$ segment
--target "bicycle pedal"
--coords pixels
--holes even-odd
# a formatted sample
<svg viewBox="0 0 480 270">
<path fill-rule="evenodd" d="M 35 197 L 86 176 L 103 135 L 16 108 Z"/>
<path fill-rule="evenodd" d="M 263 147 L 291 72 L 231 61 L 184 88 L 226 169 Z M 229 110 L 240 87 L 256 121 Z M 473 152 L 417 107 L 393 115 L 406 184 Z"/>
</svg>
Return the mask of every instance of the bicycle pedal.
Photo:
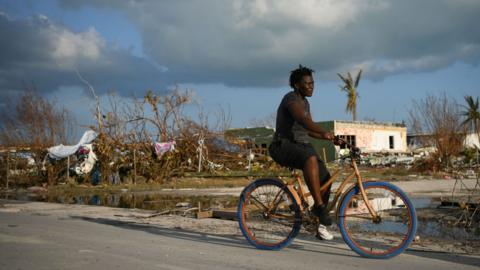
<svg viewBox="0 0 480 270">
<path fill-rule="evenodd" d="M 307 217 L 304 222 L 303 225 L 305 230 L 310 233 L 315 234 L 317 233 L 318 227 L 320 223 L 319 222 L 318 218 L 314 217 Z"/>
<path fill-rule="evenodd" d="M 304 225 L 304 229 L 309 233 L 312 234 L 316 234 L 317 232 L 318 227 L 312 224 L 307 224 L 309 225 Z"/>
</svg>

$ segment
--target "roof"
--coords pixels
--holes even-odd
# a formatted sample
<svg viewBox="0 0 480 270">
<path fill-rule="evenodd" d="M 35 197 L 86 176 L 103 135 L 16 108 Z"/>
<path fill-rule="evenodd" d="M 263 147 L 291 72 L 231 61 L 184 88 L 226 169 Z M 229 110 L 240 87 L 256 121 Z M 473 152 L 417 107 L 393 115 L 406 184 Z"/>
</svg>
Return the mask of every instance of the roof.
<svg viewBox="0 0 480 270">
<path fill-rule="evenodd" d="M 254 128 L 249 128 L 233 129 L 229 129 L 225 131 L 225 136 L 230 137 L 234 137 L 242 139 L 249 139 L 257 141 L 260 140 L 264 140 L 273 138 L 274 130 L 274 129 L 266 127 L 256 127 Z"/>
<path fill-rule="evenodd" d="M 384 122 L 368 121 L 355 121 L 337 120 L 333 120 L 333 122 L 340 123 L 350 124 L 367 125 L 389 126 L 398 127 L 405 127 L 407 126 L 403 123 Z"/>
</svg>

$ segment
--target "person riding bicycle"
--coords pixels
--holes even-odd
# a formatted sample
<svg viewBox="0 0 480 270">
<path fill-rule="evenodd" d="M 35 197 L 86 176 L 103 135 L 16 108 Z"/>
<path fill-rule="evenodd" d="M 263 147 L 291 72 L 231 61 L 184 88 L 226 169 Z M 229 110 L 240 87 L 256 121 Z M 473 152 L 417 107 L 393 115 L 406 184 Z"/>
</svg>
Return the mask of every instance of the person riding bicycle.
<svg viewBox="0 0 480 270">
<path fill-rule="evenodd" d="M 334 141 L 335 138 L 333 134 L 324 130 L 318 125 L 313 122 L 310 112 L 310 105 L 306 97 L 312 97 L 314 88 L 313 70 L 307 67 L 301 65 L 290 73 L 289 84 L 293 91 L 288 92 L 283 98 L 277 110 L 276 123 L 276 129 L 273 140 L 269 147 L 269 152 L 274 161 L 283 166 L 299 169 L 303 170 L 303 175 L 314 201 L 311 212 L 319 218 L 320 224 L 318 230 L 317 237 L 328 241 L 334 237 L 327 231 L 325 226 L 331 226 L 332 220 L 328 213 L 327 208 L 328 201 L 330 194 L 331 185 L 328 186 L 322 197 L 320 189 L 321 184 L 326 182 L 330 177 L 330 173 L 310 142 L 310 137 Z"/>
</svg>

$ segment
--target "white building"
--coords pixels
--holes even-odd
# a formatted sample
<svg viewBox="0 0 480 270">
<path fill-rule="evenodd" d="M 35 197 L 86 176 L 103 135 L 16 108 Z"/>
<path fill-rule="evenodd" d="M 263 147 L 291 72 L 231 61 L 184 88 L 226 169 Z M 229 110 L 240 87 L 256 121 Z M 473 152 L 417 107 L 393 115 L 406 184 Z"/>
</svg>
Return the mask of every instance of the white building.
<svg viewBox="0 0 480 270">
<path fill-rule="evenodd" d="M 479 134 L 473 133 L 468 133 L 465 138 L 464 143 L 465 147 L 473 148 L 475 147 L 480 148 L 480 141 L 478 135 Z"/>
<path fill-rule="evenodd" d="M 339 135 L 344 138 L 349 142 L 358 147 L 364 152 L 383 152 L 402 153 L 407 151 L 407 129 L 404 124 L 394 123 L 385 123 L 354 121 L 333 121 L 333 130 L 335 135 Z"/>
<path fill-rule="evenodd" d="M 407 152 L 407 129 L 404 124 L 396 123 L 384 123 L 360 121 L 341 121 L 336 120 L 332 121 L 319 122 L 318 124 L 324 129 L 342 137 L 348 142 L 353 145 L 360 148 L 363 153 L 376 153 L 380 152 L 393 153 L 403 153 Z M 323 140 L 312 140 L 312 142 L 320 156 L 328 161 L 330 161 L 336 158 L 336 150 L 331 143 L 329 143 Z"/>
</svg>

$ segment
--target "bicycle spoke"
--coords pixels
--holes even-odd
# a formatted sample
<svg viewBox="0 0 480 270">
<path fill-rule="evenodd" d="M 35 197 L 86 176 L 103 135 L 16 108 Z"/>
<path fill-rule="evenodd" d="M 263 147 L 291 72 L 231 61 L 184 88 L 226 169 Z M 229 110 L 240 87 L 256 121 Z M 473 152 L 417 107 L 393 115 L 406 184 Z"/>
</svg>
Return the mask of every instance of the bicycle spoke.
<svg viewBox="0 0 480 270">
<path fill-rule="evenodd" d="M 399 193 L 386 184 L 372 183 L 364 187 L 370 205 L 376 214 L 378 218 L 373 218 L 367 208 L 367 204 L 360 195 L 353 195 L 347 196 L 346 200 L 342 203 L 342 209 L 340 215 L 340 223 L 343 236 L 349 246 L 362 256 L 373 257 L 383 257 L 398 253 L 405 249 L 414 234 L 414 210 L 410 209 L 407 197 Z"/>
<path fill-rule="evenodd" d="M 244 234 L 251 243 L 258 247 L 271 249 L 284 246 L 300 231 L 301 220 L 298 206 L 291 207 L 293 200 L 292 195 L 285 190 L 283 184 L 277 181 L 267 180 L 257 182 L 251 189 L 245 196 L 244 195 L 241 209 L 243 214 L 241 216 L 240 225 Z"/>
<path fill-rule="evenodd" d="M 283 190 L 280 190 L 275 196 L 274 200 L 273 201 L 272 208 L 274 209 L 278 207 L 282 201 L 283 197 Z"/>
<path fill-rule="evenodd" d="M 266 206 L 260 201 L 255 197 L 253 196 L 250 197 L 253 199 L 254 204 L 258 205 L 265 210 L 268 210 L 268 207 Z"/>
</svg>

